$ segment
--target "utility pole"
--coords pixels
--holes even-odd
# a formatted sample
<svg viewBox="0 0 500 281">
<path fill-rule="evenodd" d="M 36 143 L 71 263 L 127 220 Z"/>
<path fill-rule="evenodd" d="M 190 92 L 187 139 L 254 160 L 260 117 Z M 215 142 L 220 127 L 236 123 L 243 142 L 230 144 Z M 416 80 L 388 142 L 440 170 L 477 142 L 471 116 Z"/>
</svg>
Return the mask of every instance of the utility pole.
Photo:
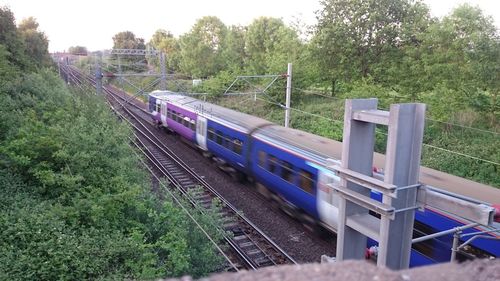
<svg viewBox="0 0 500 281">
<path fill-rule="evenodd" d="M 290 111 L 291 90 L 292 76 L 292 63 L 288 63 L 287 76 L 286 96 L 285 118 L 285 127 L 287 128 L 289 127 Z"/>
<path fill-rule="evenodd" d="M 166 62 L 165 53 L 161 52 L 159 53 L 160 59 L 160 69 L 161 73 L 160 88 L 161 90 L 166 91 L 167 87 L 166 80 Z"/>
<path fill-rule="evenodd" d="M 95 79 L 96 77 L 96 91 L 97 95 L 101 95 L 102 93 L 102 76 L 103 78 L 101 67 L 101 57 L 99 53 L 96 58 L 95 67 L 96 65 Z"/>
<path fill-rule="evenodd" d="M 120 54 L 117 54 L 118 66 L 118 70 L 119 78 L 118 80 L 120 85 L 124 84 L 123 83 L 122 78 L 122 66 L 121 61 Z"/>
</svg>

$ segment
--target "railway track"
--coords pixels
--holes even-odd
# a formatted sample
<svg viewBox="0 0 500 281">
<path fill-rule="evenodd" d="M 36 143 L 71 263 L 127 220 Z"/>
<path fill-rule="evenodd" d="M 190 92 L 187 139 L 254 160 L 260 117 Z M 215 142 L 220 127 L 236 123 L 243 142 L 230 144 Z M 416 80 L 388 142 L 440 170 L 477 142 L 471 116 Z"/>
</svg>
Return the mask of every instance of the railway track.
<svg viewBox="0 0 500 281">
<path fill-rule="evenodd" d="M 157 171 L 185 196 L 193 206 L 202 210 L 211 209 L 213 200 L 218 200 L 223 203 L 218 215 L 222 218 L 223 224 L 221 231 L 231 233 L 224 237 L 229 249 L 225 251 L 227 262 L 224 270 L 235 271 L 242 269 L 257 269 L 262 267 L 285 264 L 296 264 L 293 259 L 249 220 L 247 219 L 200 176 L 196 173 L 157 138 L 154 132 L 149 129 L 151 125 L 148 112 L 135 103 L 130 101 L 130 97 L 110 87 L 105 87 L 104 91 L 113 110 L 133 127 L 135 132 L 135 144 L 144 154 Z M 82 86 L 86 84 L 95 85 L 94 79 L 67 65 L 63 70 L 66 75 L 73 77 L 74 81 Z"/>
</svg>

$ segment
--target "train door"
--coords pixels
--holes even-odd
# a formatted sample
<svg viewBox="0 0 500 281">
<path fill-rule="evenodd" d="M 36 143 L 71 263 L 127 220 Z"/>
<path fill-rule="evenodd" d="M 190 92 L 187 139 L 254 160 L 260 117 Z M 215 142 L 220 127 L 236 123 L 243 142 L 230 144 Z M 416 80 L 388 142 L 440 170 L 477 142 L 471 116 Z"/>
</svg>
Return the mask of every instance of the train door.
<svg viewBox="0 0 500 281">
<path fill-rule="evenodd" d="M 207 150 L 207 144 L 206 140 L 207 134 L 207 119 L 203 117 L 199 116 L 197 116 L 196 127 L 196 139 L 198 144 L 203 150 Z"/>
<path fill-rule="evenodd" d="M 161 101 L 161 110 L 160 114 L 161 118 L 161 122 L 164 127 L 167 127 L 167 102 L 165 101 Z"/>
<path fill-rule="evenodd" d="M 335 184 L 339 184 L 340 178 L 331 171 L 325 168 L 320 168 L 318 171 L 317 205 L 318 213 L 322 222 L 326 224 L 328 228 L 330 228 L 336 231 L 338 227 L 338 207 L 339 197 L 334 191 L 331 185 Z"/>
</svg>

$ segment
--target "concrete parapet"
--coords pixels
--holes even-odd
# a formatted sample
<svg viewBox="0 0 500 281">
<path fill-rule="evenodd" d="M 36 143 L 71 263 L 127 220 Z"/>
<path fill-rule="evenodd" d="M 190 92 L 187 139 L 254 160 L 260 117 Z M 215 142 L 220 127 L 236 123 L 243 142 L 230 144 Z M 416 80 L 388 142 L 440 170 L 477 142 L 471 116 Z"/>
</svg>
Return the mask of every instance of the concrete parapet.
<svg viewBox="0 0 500 281">
<path fill-rule="evenodd" d="M 266 268 L 256 271 L 246 271 L 235 273 L 227 273 L 215 274 L 206 278 L 198 279 L 204 281 L 274 281 L 279 280 L 290 281 L 350 280 L 362 281 L 364 280 L 377 281 L 404 281 L 408 280 L 417 281 L 427 281 L 436 280 L 445 281 L 470 280 L 493 281 L 500 280 L 500 260 L 477 260 L 472 262 L 460 263 L 451 263 L 441 264 L 398 271 L 393 271 L 386 268 L 378 268 L 374 264 L 363 261 L 347 261 L 335 263 L 319 264 L 308 264 L 292 266 L 288 265 L 284 266 Z M 168 281 L 190 281 L 195 280 L 187 276 L 177 279 L 168 279 Z"/>
</svg>

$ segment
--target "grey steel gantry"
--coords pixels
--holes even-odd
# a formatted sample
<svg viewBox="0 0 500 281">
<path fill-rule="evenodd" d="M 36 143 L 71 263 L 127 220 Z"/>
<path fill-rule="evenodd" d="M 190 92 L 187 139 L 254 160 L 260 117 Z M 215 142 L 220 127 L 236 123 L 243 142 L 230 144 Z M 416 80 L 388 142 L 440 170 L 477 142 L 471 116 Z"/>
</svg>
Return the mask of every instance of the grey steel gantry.
<svg viewBox="0 0 500 281">
<path fill-rule="evenodd" d="M 349 259 L 363 259 L 367 243 L 367 237 L 371 238 L 379 243 L 377 266 L 386 266 L 392 269 L 401 269 L 409 267 L 415 211 L 419 206 L 417 199 L 417 189 L 421 186 L 418 182 L 425 113 L 425 105 L 416 103 L 412 104 L 399 104 L 391 105 L 390 111 L 377 110 L 377 99 L 358 99 L 354 100 L 346 100 L 345 108 L 342 159 L 341 166 L 332 167 L 341 178 L 341 184 L 333 187 L 340 197 L 339 206 L 339 224 L 337 236 L 337 252 L 336 257 L 338 261 Z M 375 130 L 376 124 L 388 126 L 388 136 L 385 165 L 384 181 L 372 177 L 373 157 L 375 141 Z M 370 198 L 371 189 L 382 193 L 382 202 Z M 380 219 L 369 214 L 369 210 L 380 215 Z"/>
</svg>

